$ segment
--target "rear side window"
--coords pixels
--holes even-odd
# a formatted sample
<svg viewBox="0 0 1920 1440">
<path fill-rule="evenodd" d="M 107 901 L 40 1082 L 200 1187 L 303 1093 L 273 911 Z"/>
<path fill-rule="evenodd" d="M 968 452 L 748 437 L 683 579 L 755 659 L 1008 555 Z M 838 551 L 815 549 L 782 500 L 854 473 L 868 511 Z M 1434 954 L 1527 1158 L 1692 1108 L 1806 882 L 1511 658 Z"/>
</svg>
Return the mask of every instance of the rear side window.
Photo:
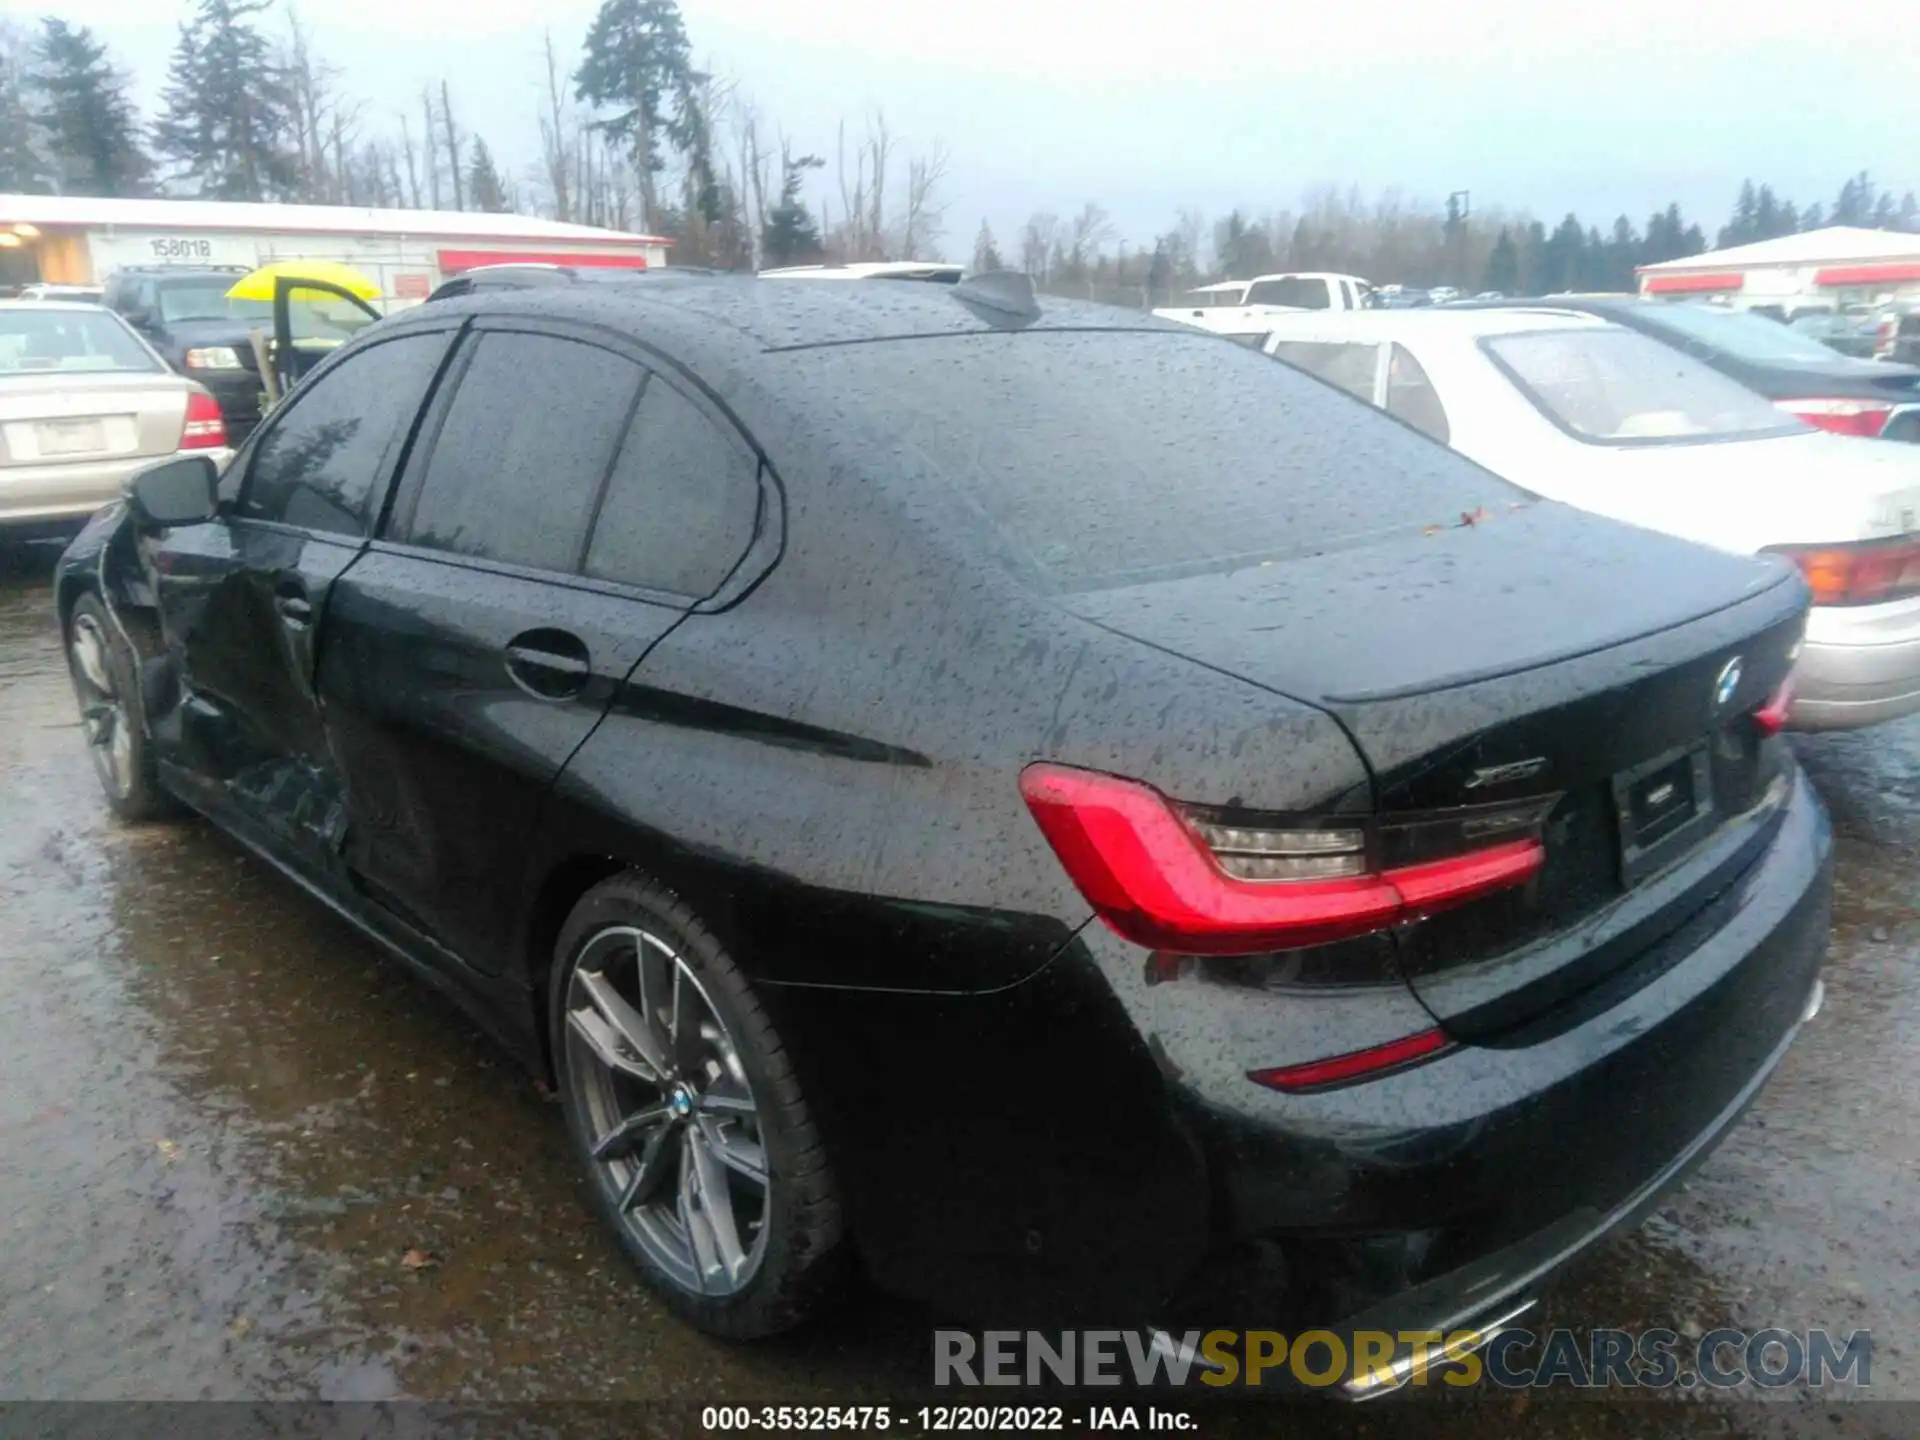
<svg viewBox="0 0 1920 1440">
<path fill-rule="evenodd" d="M 684 395 L 657 377 L 649 382 L 613 470 L 587 552 L 585 568 L 589 576 L 702 599 L 717 589 L 751 544 L 759 507 L 758 460 L 735 434 L 723 429 Z"/>
<path fill-rule="evenodd" d="M 1372 344 L 1332 342 L 1280 341 L 1271 352 L 1274 356 L 1340 388 L 1362 400 L 1373 404 L 1380 346 Z"/>
<path fill-rule="evenodd" d="M 586 343 L 544 335 L 496 332 L 482 335 L 443 420 L 426 465 L 407 538 L 414 544 L 539 569 L 576 573 L 596 500 L 630 419 L 644 372 L 625 357 Z"/>
<path fill-rule="evenodd" d="M 375 485 L 410 427 L 446 347 L 447 335 L 432 332 L 379 343 L 348 357 L 301 388 L 256 445 L 241 490 L 238 512 L 242 517 L 279 522 L 314 530 L 357 536 L 366 533 Z"/>
<path fill-rule="evenodd" d="M 1414 355 L 1401 344 L 1395 343 L 1392 347 L 1389 363 L 1387 398 L 1388 411 L 1436 441 L 1446 445 L 1450 436 L 1450 429 L 1443 405 L 1427 374 Z"/>
</svg>

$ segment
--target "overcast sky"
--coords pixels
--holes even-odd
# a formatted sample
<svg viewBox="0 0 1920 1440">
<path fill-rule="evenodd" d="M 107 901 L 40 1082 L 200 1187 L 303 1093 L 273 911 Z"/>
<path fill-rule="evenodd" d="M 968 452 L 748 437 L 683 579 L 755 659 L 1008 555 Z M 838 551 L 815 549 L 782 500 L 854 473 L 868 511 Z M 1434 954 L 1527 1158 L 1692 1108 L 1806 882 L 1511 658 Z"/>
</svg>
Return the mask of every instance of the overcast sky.
<svg viewBox="0 0 1920 1440">
<path fill-rule="evenodd" d="M 804 148 L 830 153 L 835 121 L 880 106 L 909 145 L 944 139 L 953 157 L 946 251 L 964 255 L 983 215 L 1008 246 L 1028 213 L 1101 203 L 1134 243 L 1172 226 L 1175 209 L 1294 208 L 1306 187 L 1330 181 L 1436 200 L 1465 188 L 1476 206 L 1526 207 L 1551 224 L 1570 209 L 1603 228 L 1622 210 L 1637 220 L 1674 198 L 1712 234 L 1745 174 L 1769 180 L 1796 201 L 1830 204 L 1844 176 L 1863 167 L 1892 189 L 1920 188 L 1920 87 L 1910 46 L 1877 43 L 1857 26 L 1810 27 L 1807 8 L 1754 0 L 1619 0 L 1580 8 L 1521 0 L 1456 0 L 1449 8 L 1357 0 L 1307 10 L 1266 0 L 1134 6 L 1042 0 L 981 0 L 935 9 L 907 0 L 681 0 L 697 60 L 738 82 Z M 519 173 L 536 159 L 541 27 L 550 25 L 566 59 L 575 59 L 597 0 L 307 0 L 299 9 L 317 47 L 384 119 L 400 104 L 417 111 L 420 84 L 448 77 L 459 117 Z M 56 13 L 97 28 L 155 105 L 177 16 L 173 0 L 65 0 Z M 0 0 L 0 11 L 28 20 L 44 7 Z"/>
</svg>

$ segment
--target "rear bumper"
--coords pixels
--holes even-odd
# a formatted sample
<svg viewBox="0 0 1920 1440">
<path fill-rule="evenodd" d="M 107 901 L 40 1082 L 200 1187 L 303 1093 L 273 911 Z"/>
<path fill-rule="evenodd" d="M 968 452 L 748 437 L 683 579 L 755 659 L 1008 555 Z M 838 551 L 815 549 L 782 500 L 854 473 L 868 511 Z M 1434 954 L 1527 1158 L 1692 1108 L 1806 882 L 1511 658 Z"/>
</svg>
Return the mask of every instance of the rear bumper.
<svg viewBox="0 0 1920 1440">
<path fill-rule="evenodd" d="M 1816 606 L 1810 613 L 1804 647 L 1795 672 L 1795 697 L 1790 718 L 1791 727 L 1798 730 L 1856 729 L 1920 711 L 1920 596 L 1884 604 L 1853 607 Z"/>
<path fill-rule="evenodd" d="M 1466 1045 L 1398 1074 L 1318 1095 L 1266 1096 L 1247 1081 L 1233 1095 L 1195 1099 L 1196 1120 L 1218 1197 L 1215 1251 L 1274 1256 L 1290 1290 L 1286 1314 L 1338 1332 L 1456 1330 L 1494 1322 L 1531 1300 L 1548 1278 L 1617 1229 L 1635 1222 L 1721 1141 L 1779 1063 L 1802 1022 L 1826 951 L 1831 911 L 1831 842 L 1825 814 L 1806 779 L 1796 774 L 1780 827 L 1765 854 L 1730 887 L 1724 920 L 1666 971 L 1604 1012 L 1546 1040 L 1510 1048 Z M 1243 1291 L 1232 1301 L 1234 1273 L 1216 1260 L 1208 1270 L 1226 1283 L 1202 1283 L 1169 1315 L 1183 1324 L 1244 1329 L 1275 1326 L 1276 1308 Z"/>
<path fill-rule="evenodd" d="M 57 528 L 67 521 L 81 522 L 122 495 L 127 479 L 140 469 L 172 457 L 151 455 L 121 458 L 105 462 L 25 466 L 0 470 L 0 530 Z M 209 457 L 222 470 L 233 455 L 228 448 L 180 452 Z"/>
</svg>

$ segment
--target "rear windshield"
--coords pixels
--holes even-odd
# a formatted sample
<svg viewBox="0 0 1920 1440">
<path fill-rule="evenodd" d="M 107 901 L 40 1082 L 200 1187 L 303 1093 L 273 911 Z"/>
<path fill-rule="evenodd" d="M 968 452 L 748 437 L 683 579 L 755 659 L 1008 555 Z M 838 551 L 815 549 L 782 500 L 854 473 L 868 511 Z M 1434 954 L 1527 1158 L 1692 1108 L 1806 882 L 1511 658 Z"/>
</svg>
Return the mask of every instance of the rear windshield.
<svg viewBox="0 0 1920 1440">
<path fill-rule="evenodd" d="M 103 310 L 51 309 L 0 310 L 0 374 L 100 372 L 156 372 L 164 367 L 118 318 Z"/>
<path fill-rule="evenodd" d="M 1317 310 L 1330 308 L 1331 302 L 1328 282 L 1324 279 L 1291 276 L 1256 282 L 1249 290 L 1246 303 L 1252 305 L 1269 305 Z"/>
<path fill-rule="evenodd" d="M 984 517 L 1016 567 L 1050 589 L 1082 591 L 1185 576 L 1363 544 L 1383 535 L 1414 534 L 1486 508 L 1491 514 L 1532 498 L 1526 493 L 1335 390 L 1272 360 L 1202 333 L 1062 331 L 982 334 L 837 346 L 792 352 L 814 401 L 907 448 Z"/>
<path fill-rule="evenodd" d="M 158 287 L 159 320 L 167 324 L 200 320 L 271 320 L 272 306 L 266 301 L 229 299 L 226 292 L 239 277 L 211 277 L 202 282 L 169 282 Z"/>
<path fill-rule="evenodd" d="M 1523 393 L 1551 420 L 1579 440 L 1602 444 L 1668 444 L 1792 434 L 1807 428 L 1760 396 L 1678 350 L 1636 332 L 1614 327 L 1523 332 L 1489 337 L 1480 342 Z"/>
<path fill-rule="evenodd" d="M 1800 362 L 1832 363 L 1835 354 L 1826 347 L 1763 316 L 1734 312 L 1691 303 L 1664 304 L 1647 318 L 1653 324 L 1682 338 L 1694 340 L 1735 358 L 1759 364 L 1789 364 Z"/>
</svg>

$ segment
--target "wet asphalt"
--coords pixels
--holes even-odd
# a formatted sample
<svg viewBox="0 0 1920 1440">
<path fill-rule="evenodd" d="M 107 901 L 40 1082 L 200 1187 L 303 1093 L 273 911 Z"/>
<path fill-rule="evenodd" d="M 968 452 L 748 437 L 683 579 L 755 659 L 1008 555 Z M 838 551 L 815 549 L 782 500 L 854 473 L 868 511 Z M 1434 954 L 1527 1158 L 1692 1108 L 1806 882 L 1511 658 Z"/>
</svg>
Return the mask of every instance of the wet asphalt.
<svg viewBox="0 0 1920 1440">
<path fill-rule="evenodd" d="M 57 1413 L 7 1407 L 34 1400 L 432 1400 L 470 1406 L 572 1404 L 504 1412 L 563 1432 L 698 1433 L 704 1404 L 921 1404 L 935 1316 L 867 1295 L 800 1338 L 740 1347 L 704 1339 L 666 1316 L 591 1217 L 565 1149 L 557 1106 L 464 1019 L 315 904 L 197 820 L 130 828 L 111 820 L 86 759 L 57 636 L 48 581 L 57 547 L 0 547 L 0 1426 Z M 1920 720 L 1864 733 L 1797 741 L 1837 828 L 1838 900 L 1825 1006 L 1738 1132 L 1641 1231 L 1613 1243 L 1549 1295 L 1544 1324 L 1872 1330 L 1872 1394 L 1719 1398 L 1451 1395 L 1284 1411 L 1254 1401 L 1199 1406 L 1199 1434 L 1920 1435 L 1920 896 Z"/>
</svg>

